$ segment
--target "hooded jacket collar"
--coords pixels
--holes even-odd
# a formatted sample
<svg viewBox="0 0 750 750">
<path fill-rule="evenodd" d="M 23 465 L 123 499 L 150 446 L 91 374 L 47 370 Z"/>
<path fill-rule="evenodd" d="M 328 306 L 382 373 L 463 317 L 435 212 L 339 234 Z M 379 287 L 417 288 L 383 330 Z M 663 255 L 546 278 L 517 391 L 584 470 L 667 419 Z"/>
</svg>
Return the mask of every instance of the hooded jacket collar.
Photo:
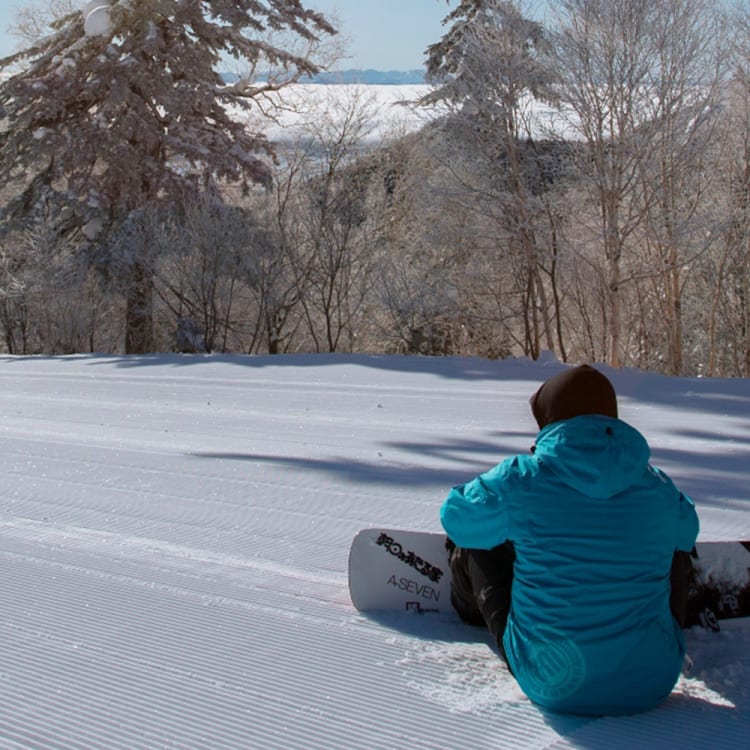
<svg viewBox="0 0 750 750">
<path fill-rule="evenodd" d="M 650 459 L 650 450 L 644 437 L 634 428 L 619 419 L 597 415 L 585 415 L 552 423 L 543 428 L 537 437 L 534 456 L 538 462 L 549 469 L 558 479 L 575 490 L 590 497 L 603 498 L 613 497 L 631 486 L 642 477 Z"/>
</svg>

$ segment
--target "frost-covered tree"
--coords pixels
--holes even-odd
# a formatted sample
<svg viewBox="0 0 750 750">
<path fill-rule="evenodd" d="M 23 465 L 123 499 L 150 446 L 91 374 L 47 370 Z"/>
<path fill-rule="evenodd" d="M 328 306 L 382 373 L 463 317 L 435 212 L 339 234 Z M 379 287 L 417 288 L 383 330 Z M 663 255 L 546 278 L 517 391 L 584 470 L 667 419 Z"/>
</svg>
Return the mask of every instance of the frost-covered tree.
<svg viewBox="0 0 750 750">
<path fill-rule="evenodd" d="M 532 144 L 534 101 L 548 99 L 551 91 L 552 72 L 549 63 L 549 42 L 543 25 L 530 18 L 523 2 L 516 0 L 462 0 L 443 22 L 450 27 L 442 39 L 427 49 L 427 76 L 436 89 L 422 99 L 423 104 L 447 103 L 454 112 L 450 120 L 456 144 L 467 151 L 477 166 L 471 174 L 477 181 L 471 187 L 477 209 L 494 214 L 499 227 L 498 249 L 503 255 L 502 263 L 505 268 L 515 262 L 520 275 L 518 287 L 524 328 L 524 351 L 536 357 L 542 341 L 548 349 L 554 349 L 552 312 L 543 280 L 542 248 L 544 244 L 536 219 L 547 214 L 542 202 L 539 179 L 539 157 Z"/>
<path fill-rule="evenodd" d="M 713 169 L 717 176 L 712 206 L 720 218 L 720 242 L 717 248 L 703 259 L 704 299 L 703 309 L 708 315 L 704 345 L 707 350 L 705 373 L 710 376 L 721 374 L 750 378 L 750 7 L 740 3 L 732 13 L 730 72 L 727 80 L 719 133 L 712 150 Z"/>
<path fill-rule="evenodd" d="M 550 70 L 545 58 L 548 47 L 547 35 L 542 24 L 526 16 L 524 4 L 515 0 L 463 0 L 442 22 L 450 27 L 441 40 L 428 47 L 426 65 L 428 77 L 437 88 L 425 99 L 430 102 L 449 101 L 467 106 L 474 113 L 491 112 L 500 126 L 514 134 L 523 134 L 524 128 L 521 119 L 524 100 L 528 93 L 544 99 L 550 87 Z"/>
<path fill-rule="evenodd" d="M 19 40 L 19 48 L 31 46 L 43 37 L 49 34 L 51 30 L 49 24 L 62 17 L 80 9 L 80 3 L 76 0 L 28 0 L 17 11 L 14 24 L 9 28 L 9 32 Z"/>
<path fill-rule="evenodd" d="M 313 108 L 304 128 L 300 145 L 304 148 L 309 176 L 298 220 L 304 227 L 309 260 L 306 266 L 306 292 L 301 301 L 316 351 L 352 350 L 377 261 L 377 235 L 381 214 L 375 206 L 368 206 L 368 195 L 372 186 L 366 163 L 360 160 L 365 154 L 365 142 L 372 137 L 377 113 L 374 99 L 355 86 L 342 99 L 333 95 L 325 97 L 318 111 Z"/>
<path fill-rule="evenodd" d="M 267 244 L 250 211 L 228 203 L 220 196 L 211 191 L 190 199 L 184 208 L 179 222 L 173 222 L 164 239 L 173 251 L 163 254 L 158 265 L 157 294 L 177 322 L 175 348 L 185 352 L 227 352 L 237 347 L 249 325 L 247 281 L 251 276 L 259 254 Z"/>
<path fill-rule="evenodd" d="M 270 146 L 261 133 L 249 131 L 237 114 L 250 109 L 262 94 L 317 70 L 310 55 L 300 54 L 295 40 L 304 39 L 310 53 L 321 38 L 335 31 L 320 13 L 304 8 L 299 0 L 118 0 L 88 3 L 84 9 L 52 22 L 53 32 L 24 51 L 0 61 L 0 67 L 16 72 L 0 84 L 0 184 L 19 184 L 26 192 L 12 207 L 21 212 L 34 203 L 36 193 L 49 188 L 64 194 L 71 205 L 87 214 L 98 213 L 85 234 L 101 241 L 108 226 L 115 226 L 136 209 L 195 190 L 212 181 L 226 181 L 245 189 L 268 182 Z M 152 349 L 151 317 L 152 273 L 146 260 L 135 256 L 128 259 L 130 271 L 126 284 L 126 350 L 135 353 Z M 219 73 L 224 59 L 245 60 L 249 73 L 227 85 Z M 276 70 L 272 78 L 259 83 L 257 71 Z M 281 32 L 286 32 L 289 45 L 269 43 Z"/>
<path fill-rule="evenodd" d="M 606 301 L 605 322 L 609 363 L 616 367 L 627 363 L 629 356 L 629 331 L 635 329 L 628 317 L 632 302 L 627 296 L 645 276 L 659 279 L 665 303 L 659 312 L 649 316 L 648 325 L 654 328 L 654 320 L 667 322 L 669 355 L 676 373 L 682 370 L 683 355 L 681 306 L 688 258 L 699 251 L 700 235 L 707 230 L 691 219 L 700 220 L 698 206 L 705 185 L 701 177 L 703 152 L 711 139 L 721 73 L 719 27 L 713 22 L 715 0 L 561 0 L 556 9 L 560 17 L 553 37 L 560 96 L 568 126 L 586 146 L 586 160 L 580 172 L 592 205 L 592 244 L 597 245 L 604 262 L 594 260 L 593 272 L 604 271 Z M 655 260 L 645 262 L 642 248 L 650 242 Z"/>
</svg>

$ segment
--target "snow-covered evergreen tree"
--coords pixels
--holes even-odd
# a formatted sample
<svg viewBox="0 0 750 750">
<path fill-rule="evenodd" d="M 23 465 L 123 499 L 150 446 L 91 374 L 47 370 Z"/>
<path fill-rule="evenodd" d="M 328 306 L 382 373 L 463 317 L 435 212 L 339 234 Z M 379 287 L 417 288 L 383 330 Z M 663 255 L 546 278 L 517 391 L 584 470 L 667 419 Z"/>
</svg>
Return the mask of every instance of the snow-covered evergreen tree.
<svg viewBox="0 0 750 750">
<path fill-rule="evenodd" d="M 228 181 L 243 188 L 269 181 L 269 144 L 261 133 L 249 132 L 237 113 L 251 108 L 262 93 L 317 70 L 309 56 L 295 51 L 294 39 L 312 44 L 335 31 L 320 13 L 304 8 L 300 0 L 93 0 L 83 9 L 53 22 L 53 33 L 22 52 L 0 61 L 0 70 L 17 71 L 0 83 L 0 182 L 25 187 L 24 197 L 13 206 L 20 211 L 34 204 L 37 192 L 52 189 L 64 193 L 71 205 L 93 207 L 106 217 L 103 226 L 115 225 L 132 211 L 159 200 L 171 198 L 212 180 Z M 126 349 L 132 352 L 147 351 L 151 346 L 149 297 L 150 271 L 134 257 L 128 292 Z M 230 58 L 246 63 L 249 74 L 228 86 L 219 74 L 223 60 Z M 278 78 L 258 83 L 252 72 L 270 68 L 284 73 Z M 284 32 L 285 43 L 269 41 Z"/>
<path fill-rule="evenodd" d="M 503 255 L 503 266 L 517 265 L 524 331 L 524 352 L 535 357 L 545 348 L 554 351 L 554 312 L 544 280 L 543 258 L 545 250 L 538 226 L 538 217 L 549 215 L 542 204 L 544 158 L 530 142 L 535 113 L 534 100 L 550 100 L 552 91 L 553 73 L 549 64 L 550 43 L 544 26 L 526 15 L 523 0 L 462 0 L 443 22 L 450 27 L 441 40 L 427 48 L 427 78 L 436 88 L 420 101 L 426 105 L 445 102 L 452 110 L 449 139 L 455 148 L 466 153 L 475 165 L 471 180 L 476 198 L 473 210 L 494 217 L 497 227 L 497 252 Z"/>
<path fill-rule="evenodd" d="M 522 99 L 529 94 L 541 99 L 549 97 L 551 76 L 545 56 L 549 48 L 546 32 L 542 24 L 527 17 L 522 3 L 517 0 L 463 0 L 443 21 L 449 28 L 441 40 L 427 47 L 427 80 L 435 85 L 435 90 L 424 99 L 426 103 L 447 102 L 468 107 L 474 114 L 493 112 L 508 120 L 501 125 L 512 133 L 522 132 L 522 126 L 513 119 L 522 103 Z"/>
</svg>

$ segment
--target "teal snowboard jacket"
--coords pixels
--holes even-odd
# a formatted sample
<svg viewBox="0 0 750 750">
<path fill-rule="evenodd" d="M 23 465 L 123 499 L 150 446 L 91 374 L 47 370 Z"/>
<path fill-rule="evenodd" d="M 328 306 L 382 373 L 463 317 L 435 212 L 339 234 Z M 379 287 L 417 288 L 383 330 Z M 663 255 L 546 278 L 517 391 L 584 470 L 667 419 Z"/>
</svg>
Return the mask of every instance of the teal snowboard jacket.
<svg viewBox="0 0 750 750">
<path fill-rule="evenodd" d="M 503 639 L 508 662 L 521 688 L 533 702 L 555 711 L 592 715 L 636 713 L 656 706 L 671 692 L 681 671 L 685 650 L 682 632 L 669 607 L 671 562 L 675 550 L 691 551 L 700 529 L 693 502 L 678 490 L 664 473 L 649 464 L 650 449 L 643 435 L 622 420 L 596 415 L 587 415 L 549 424 L 538 434 L 534 454 L 512 457 L 466 484 L 452 489 L 440 511 L 445 532 L 461 548 L 490 549 L 510 539 L 516 551 L 511 600 L 511 609 Z"/>
</svg>

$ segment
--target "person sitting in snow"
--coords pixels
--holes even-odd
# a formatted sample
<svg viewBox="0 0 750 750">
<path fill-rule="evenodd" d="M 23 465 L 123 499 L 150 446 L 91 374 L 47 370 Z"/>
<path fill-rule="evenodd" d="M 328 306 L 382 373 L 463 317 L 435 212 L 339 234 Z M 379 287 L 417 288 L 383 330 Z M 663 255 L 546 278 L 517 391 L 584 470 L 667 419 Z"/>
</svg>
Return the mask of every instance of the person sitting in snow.
<svg viewBox="0 0 750 750">
<path fill-rule="evenodd" d="M 545 382 L 531 398 L 531 408 L 540 430 L 531 454 L 512 457 L 466 484 L 453 488 L 441 507 L 441 519 L 451 550 L 452 604 L 465 621 L 487 625 L 518 684 L 532 701 L 553 711 L 589 715 L 613 715 L 635 713 L 653 708 L 668 696 L 680 675 L 685 652 L 683 632 L 691 551 L 698 535 L 699 523 L 693 501 L 678 490 L 664 472 L 649 465 L 649 447 L 643 435 L 618 417 L 616 393 L 609 380 L 595 368 L 585 365 L 566 370 Z"/>
</svg>

